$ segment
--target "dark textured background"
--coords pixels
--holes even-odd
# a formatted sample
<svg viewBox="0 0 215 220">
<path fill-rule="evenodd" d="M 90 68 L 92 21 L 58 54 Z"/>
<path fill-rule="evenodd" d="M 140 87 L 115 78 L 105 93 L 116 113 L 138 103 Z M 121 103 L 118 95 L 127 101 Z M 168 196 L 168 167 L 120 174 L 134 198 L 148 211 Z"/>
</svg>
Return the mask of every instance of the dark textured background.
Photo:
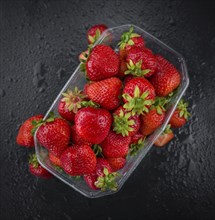
<svg viewBox="0 0 215 220">
<path fill-rule="evenodd" d="M 192 219 L 213 219 L 215 215 L 215 125 L 215 85 L 215 7 L 213 1 L 154 1 L 150 0 L 138 1 L 74 1 L 18 0 L 10 1 L 2 0 L 0 4 L 0 53 L 1 57 L 0 72 L 0 100 L 1 134 L 0 166 L 1 170 L 0 189 L 0 219 L 97 219 L 101 220 L 130 219 Z M 129 179 L 120 192 L 114 195 L 97 199 L 87 199 L 57 179 L 53 179 L 48 181 L 35 178 L 28 173 L 27 159 L 29 151 L 16 145 L 15 140 L 18 128 L 22 121 L 32 115 L 39 113 L 45 113 L 78 64 L 77 56 L 87 45 L 85 35 L 87 29 L 92 25 L 99 23 L 104 23 L 111 27 L 128 23 L 132 23 L 145 29 L 156 36 L 186 57 L 191 83 L 185 97 L 190 101 L 192 116 L 189 123 L 177 132 L 175 140 L 164 149 L 153 149 Z"/>
</svg>

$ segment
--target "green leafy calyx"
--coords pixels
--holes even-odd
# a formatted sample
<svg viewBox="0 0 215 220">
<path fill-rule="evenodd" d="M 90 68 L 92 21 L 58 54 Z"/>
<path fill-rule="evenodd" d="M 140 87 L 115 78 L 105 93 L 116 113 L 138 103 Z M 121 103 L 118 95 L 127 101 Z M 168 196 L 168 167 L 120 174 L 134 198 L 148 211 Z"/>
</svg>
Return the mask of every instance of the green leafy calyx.
<svg viewBox="0 0 215 220">
<path fill-rule="evenodd" d="M 120 175 L 116 172 L 110 173 L 109 172 L 107 168 L 104 168 L 103 171 L 103 176 L 99 176 L 96 181 L 95 184 L 96 187 L 101 189 L 101 191 L 104 191 L 110 189 L 108 190 L 116 191 L 118 186 L 116 182 L 116 177 Z"/>
<path fill-rule="evenodd" d="M 137 115 L 143 114 L 149 112 L 148 106 L 151 106 L 153 104 L 153 100 L 146 99 L 150 93 L 146 91 L 141 94 L 140 95 L 140 90 L 138 86 L 136 86 L 134 90 L 134 96 L 132 97 L 128 94 L 123 94 L 122 97 L 128 102 L 123 105 L 123 106 L 127 111 L 131 111 L 132 115 L 139 114 Z"/>
<path fill-rule="evenodd" d="M 88 107 L 99 108 L 100 106 L 100 105 L 96 103 L 91 100 L 87 101 L 82 101 L 81 104 L 83 107 Z"/>
<path fill-rule="evenodd" d="M 149 70 L 151 69 L 146 69 L 142 70 L 142 60 L 141 60 L 138 62 L 134 64 L 132 60 L 129 60 L 129 63 L 125 64 L 127 65 L 128 70 L 126 70 L 124 74 L 126 75 L 130 74 L 135 76 L 142 77 L 151 71 Z"/>
<path fill-rule="evenodd" d="M 169 100 L 164 97 L 158 97 L 158 95 L 155 99 L 154 103 L 153 104 L 150 108 L 151 109 L 156 109 L 158 115 L 159 113 L 160 115 L 163 114 L 164 111 L 166 111 L 165 106 L 167 103 L 168 101 Z"/>
<path fill-rule="evenodd" d="M 124 114 L 123 110 L 120 110 L 119 114 L 114 114 L 113 130 L 118 134 L 122 134 L 123 137 L 128 136 L 130 132 L 134 130 L 132 127 L 135 123 L 135 121 L 131 119 L 129 119 L 131 116 L 131 112 L 125 113 Z"/>
<path fill-rule="evenodd" d="M 92 147 L 92 149 L 97 157 L 99 156 L 103 157 L 102 150 L 101 146 L 97 144 L 94 144 Z"/>
<path fill-rule="evenodd" d="M 70 111 L 74 111 L 72 112 L 77 113 L 78 109 L 80 109 L 82 106 L 82 102 L 86 97 L 80 89 L 79 91 L 77 87 L 75 87 L 74 91 L 72 91 L 68 89 L 66 93 L 62 93 L 63 96 L 62 101 L 63 101 L 66 103 L 65 107 Z"/>
<path fill-rule="evenodd" d="M 120 49 L 124 49 L 126 46 L 126 45 L 130 45 L 130 46 L 134 45 L 134 41 L 131 39 L 134 37 L 140 37 L 140 35 L 135 33 L 133 33 L 133 29 L 135 28 L 131 27 L 128 32 L 123 33 L 121 37 L 121 40 L 118 45 L 119 45 Z"/>
<path fill-rule="evenodd" d="M 130 144 L 129 151 L 129 155 L 131 156 L 135 156 L 139 151 L 139 150 L 143 148 L 145 143 L 144 140 L 145 142 L 145 138 L 140 138 L 137 143 Z"/>
<path fill-rule="evenodd" d="M 188 112 L 187 108 L 189 105 L 189 103 L 184 101 L 183 99 L 179 101 L 177 108 L 179 111 L 179 117 L 182 118 L 183 117 L 187 120 L 190 115 L 192 115 Z"/>
<path fill-rule="evenodd" d="M 29 158 L 29 164 L 33 165 L 34 168 L 38 168 L 39 164 L 38 160 L 37 159 L 35 152 L 34 154 L 30 155 Z"/>
</svg>

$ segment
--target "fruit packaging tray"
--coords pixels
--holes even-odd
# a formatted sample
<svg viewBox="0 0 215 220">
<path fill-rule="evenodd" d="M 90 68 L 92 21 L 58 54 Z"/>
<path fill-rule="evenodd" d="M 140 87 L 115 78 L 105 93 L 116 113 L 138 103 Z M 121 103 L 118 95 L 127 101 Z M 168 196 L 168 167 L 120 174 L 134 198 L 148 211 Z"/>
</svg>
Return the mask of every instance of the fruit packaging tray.
<svg viewBox="0 0 215 220">
<path fill-rule="evenodd" d="M 170 47 L 144 30 L 134 25 L 127 24 L 125 25 L 119 26 L 112 28 L 107 29 L 100 37 L 95 44 L 104 44 L 110 46 L 117 51 L 118 47 L 117 45 L 120 40 L 122 34 L 130 29 L 132 25 L 134 28 L 134 32 L 142 36 L 146 42 L 146 46 L 150 48 L 155 54 L 159 54 L 163 56 L 171 62 L 177 69 L 181 75 L 181 83 L 168 106 L 166 115 L 165 119 L 163 123 L 154 133 L 147 137 L 144 147 L 139 151 L 137 155 L 133 156 L 128 156 L 126 164 L 119 172 L 121 174 L 117 178 L 117 182 L 118 186 L 117 191 L 113 191 L 109 190 L 107 191 L 93 190 L 89 188 L 85 182 L 82 177 L 78 178 L 67 175 L 64 171 L 58 169 L 50 163 L 48 155 L 48 151 L 43 147 L 39 143 L 37 139 L 35 134 L 34 138 L 37 157 L 40 164 L 51 173 L 65 183 L 83 195 L 90 198 L 95 198 L 115 193 L 119 191 L 128 178 L 136 168 L 152 147 L 155 141 L 165 128 L 169 121 L 178 103 L 188 87 L 189 81 L 186 64 L 184 58 L 180 54 Z M 85 76 L 81 69 L 79 65 L 74 72 L 56 98 L 46 114 L 45 119 L 47 118 L 50 112 L 54 112 L 56 116 L 59 115 L 57 109 L 58 103 L 62 97 L 62 93 L 69 89 L 73 89 L 77 87 L 82 90 L 86 81 Z"/>
</svg>

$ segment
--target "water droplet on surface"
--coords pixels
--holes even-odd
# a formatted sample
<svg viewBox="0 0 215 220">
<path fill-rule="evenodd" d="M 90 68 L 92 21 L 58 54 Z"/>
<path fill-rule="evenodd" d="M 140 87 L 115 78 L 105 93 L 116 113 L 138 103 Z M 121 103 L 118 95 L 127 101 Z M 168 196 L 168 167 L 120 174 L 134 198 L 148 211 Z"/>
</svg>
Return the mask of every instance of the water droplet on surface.
<svg viewBox="0 0 215 220">
<path fill-rule="evenodd" d="M 176 25 L 175 19 L 171 16 L 169 19 L 169 24 L 172 25 Z"/>
<path fill-rule="evenodd" d="M 6 95 L 5 90 L 0 88 L 0 97 L 4 97 Z"/>
<path fill-rule="evenodd" d="M 57 71 L 57 75 L 59 79 L 63 79 L 62 78 L 65 73 L 65 70 L 62 68 L 61 68 Z"/>
</svg>

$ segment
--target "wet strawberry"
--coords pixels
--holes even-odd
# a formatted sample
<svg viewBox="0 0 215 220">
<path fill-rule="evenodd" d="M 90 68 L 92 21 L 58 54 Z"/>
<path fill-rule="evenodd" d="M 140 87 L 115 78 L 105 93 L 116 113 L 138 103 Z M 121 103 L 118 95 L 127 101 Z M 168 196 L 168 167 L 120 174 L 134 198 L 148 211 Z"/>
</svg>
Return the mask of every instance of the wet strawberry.
<svg viewBox="0 0 215 220">
<path fill-rule="evenodd" d="M 18 144 L 22 146 L 29 147 L 33 147 L 34 145 L 33 133 L 32 131 L 34 127 L 34 121 L 35 123 L 43 120 L 43 115 L 37 115 L 29 118 L 23 123 L 19 129 L 18 134 L 16 138 L 17 145 Z"/>
<path fill-rule="evenodd" d="M 29 169 L 30 173 L 34 175 L 35 176 L 40 177 L 46 179 L 48 179 L 54 176 L 50 173 L 44 168 L 40 165 L 37 159 L 36 154 L 34 154 L 30 156 L 29 163 Z"/>
<path fill-rule="evenodd" d="M 111 126 L 112 120 L 111 114 L 106 110 L 104 109 L 98 109 L 90 107 L 86 107 L 79 110 L 75 117 L 75 128 L 78 135 L 84 140 L 93 144 L 98 144 L 102 142 L 105 139 L 109 132 Z"/>
<path fill-rule="evenodd" d="M 166 96 L 169 94 L 179 86 L 181 80 L 181 76 L 180 75 L 176 68 L 167 60 L 161 56 L 160 55 L 156 55 L 156 57 L 158 65 L 158 69 L 156 73 L 149 78 L 149 79 L 151 83 L 154 87 L 155 89 L 156 95 L 161 96 Z"/>
<path fill-rule="evenodd" d="M 82 144 L 83 145 L 74 145 L 67 148 L 62 154 L 60 158 L 61 160 L 62 167 L 67 174 L 74 176 L 78 176 L 86 174 L 89 174 L 94 172 L 96 167 L 96 156 L 90 146 Z"/>
<path fill-rule="evenodd" d="M 86 73 L 89 80 L 93 81 L 97 81 L 108 78 L 114 76 L 118 73 L 119 69 L 120 61 L 119 56 L 111 47 L 104 45 L 98 45 L 93 48 L 91 53 L 88 58 L 86 64 Z"/>
<path fill-rule="evenodd" d="M 120 103 L 120 99 L 122 83 L 121 80 L 115 77 L 112 77 L 110 78 L 88 84 L 85 85 L 85 89 L 84 89 L 88 97 L 93 101 L 97 103 L 102 107 L 108 110 L 112 110 L 118 107 Z"/>
<path fill-rule="evenodd" d="M 103 24 L 98 24 L 93 26 L 88 30 L 87 35 L 87 39 L 89 44 L 93 44 L 98 40 L 100 36 L 107 28 L 107 26 Z"/>
<path fill-rule="evenodd" d="M 110 131 L 108 135 L 102 143 L 100 143 L 100 147 L 101 145 L 103 155 L 108 158 L 113 158 L 124 157 L 127 155 L 129 148 L 129 144 L 131 139 L 132 138 L 128 136 L 124 137 L 120 134 L 116 134 L 114 131 Z"/>
<path fill-rule="evenodd" d="M 109 158 L 107 159 L 111 167 L 114 172 L 119 170 L 123 168 L 126 162 L 126 159 L 121 157 L 117 158 Z"/>
</svg>

